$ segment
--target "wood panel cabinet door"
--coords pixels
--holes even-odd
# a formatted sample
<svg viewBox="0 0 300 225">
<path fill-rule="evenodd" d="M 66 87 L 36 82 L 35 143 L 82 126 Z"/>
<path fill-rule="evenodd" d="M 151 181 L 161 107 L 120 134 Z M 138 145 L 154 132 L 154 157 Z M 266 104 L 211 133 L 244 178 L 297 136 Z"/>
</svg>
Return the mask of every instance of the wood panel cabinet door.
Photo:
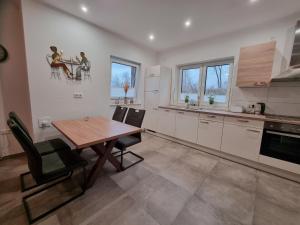
<svg viewBox="0 0 300 225">
<path fill-rule="evenodd" d="M 222 137 L 223 127 L 223 122 L 214 121 L 202 120 L 202 118 L 199 122 L 198 131 L 198 139 L 197 143 L 202 146 L 217 150 L 220 150 L 221 146 Z"/>
<path fill-rule="evenodd" d="M 198 117 L 199 117 L 197 113 L 193 113 L 187 112 L 177 111 L 176 114 L 175 138 L 181 139 L 192 143 L 197 143 L 198 122 Z"/>
<path fill-rule="evenodd" d="M 237 125 L 232 124 L 224 124 L 222 140 L 221 151 L 237 156 L 251 160 L 258 161 L 259 154 L 262 137 L 262 130 L 260 129 L 249 127 L 245 127 Z"/>
<path fill-rule="evenodd" d="M 264 87 L 270 84 L 272 74 L 274 57 L 276 49 L 276 41 L 266 43 L 247 47 L 240 48 L 240 52 L 237 76 L 237 83 L 236 83 L 238 87 Z"/>
<path fill-rule="evenodd" d="M 171 110 L 163 109 L 159 109 L 158 112 L 158 124 L 157 128 L 158 132 L 159 132 L 166 135 L 174 137 L 175 133 L 175 112 Z"/>
</svg>

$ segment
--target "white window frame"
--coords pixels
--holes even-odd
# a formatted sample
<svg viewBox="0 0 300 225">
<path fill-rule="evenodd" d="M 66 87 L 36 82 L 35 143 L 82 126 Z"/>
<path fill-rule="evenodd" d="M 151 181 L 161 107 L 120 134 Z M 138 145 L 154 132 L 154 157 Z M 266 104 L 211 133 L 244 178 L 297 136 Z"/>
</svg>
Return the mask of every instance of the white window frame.
<svg viewBox="0 0 300 225">
<path fill-rule="evenodd" d="M 232 85 L 233 70 L 234 64 L 234 59 L 233 57 L 225 59 L 217 60 L 216 60 L 195 64 L 194 64 L 178 66 L 179 70 L 179 74 L 177 94 L 177 104 L 181 105 L 184 104 L 184 100 L 180 99 L 181 90 L 182 76 L 182 70 L 187 69 L 200 68 L 200 76 L 198 90 L 199 107 L 204 108 L 211 108 L 226 109 L 229 107 L 230 97 Z M 213 105 L 210 105 L 208 101 L 207 103 L 204 99 L 205 95 L 205 86 L 207 74 L 207 67 L 209 66 L 222 65 L 225 64 L 229 64 L 230 68 L 229 69 L 228 86 L 226 96 L 226 102 L 224 103 L 215 102 Z"/>
<path fill-rule="evenodd" d="M 180 99 L 181 91 L 182 78 L 182 74 L 183 70 L 190 69 L 194 69 L 199 68 L 200 70 L 198 86 L 200 89 L 201 85 L 201 82 L 203 81 L 201 81 L 203 76 L 203 72 L 202 69 L 201 64 L 193 64 L 189 65 L 181 66 L 179 68 L 179 82 L 177 95 L 178 103 L 180 104 L 184 104 L 184 100 Z M 200 92 L 198 88 L 198 92 L 197 94 L 199 99 Z"/>
<path fill-rule="evenodd" d="M 137 93 L 138 95 L 138 90 L 140 75 L 141 68 L 141 64 L 133 61 L 131 60 L 126 59 L 114 56 L 110 56 L 110 71 L 109 88 L 109 92 L 110 98 L 111 100 L 115 100 L 121 98 L 125 97 L 124 96 L 116 97 L 112 97 L 111 94 L 111 89 L 112 71 L 112 63 L 114 63 L 136 67 L 136 74 L 134 92 L 134 97 L 132 97 L 136 100 L 138 98 Z"/>
</svg>

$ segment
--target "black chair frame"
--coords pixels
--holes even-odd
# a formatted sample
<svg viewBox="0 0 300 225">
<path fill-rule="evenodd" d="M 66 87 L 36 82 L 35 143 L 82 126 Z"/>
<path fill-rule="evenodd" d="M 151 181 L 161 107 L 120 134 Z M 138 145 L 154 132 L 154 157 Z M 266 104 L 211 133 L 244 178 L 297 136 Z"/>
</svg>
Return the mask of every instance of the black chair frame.
<svg viewBox="0 0 300 225">
<path fill-rule="evenodd" d="M 145 160 L 144 159 L 142 156 L 141 156 L 131 151 L 128 151 L 124 153 L 125 150 L 120 150 L 113 153 L 113 156 L 114 154 L 116 158 L 120 157 L 121 166 L 123 170 L 125 170 Z M 123 156 L 127 154 L 130 154 L 135 156 L 135 157 L 139 159 L 140 160 L 138 160 L 126 167 L 124 167 L 123 160 L 124 162 Z M 119 153 L 121 154 L 118 154 Z"/>
<path fill-rule="evenodd" d="M 48 180 L 40 184 L 37 184 L 29 187 L 25 187 L 24 177 L 30 174 L 30 172 L 28 172 L 21 174 L 21 184 L 22 192 L 27 191 L 32 189 L 46 184 L 50 182 L 56 181 L 56 182 L 41 188 L 27 195 L 22 198 L 22 202 L 26 212 L 26 215 L 30 224 L 32 224 L 41 219 L 45 217 L 51 213 L 65 205 L 78 198 L 84 194 L 86 189 L 86 171 L 85 166 L 82 167 L 83 179 L 83 183 L 81 187 L 81 192 L 67 200 L 52 208 L 38 216 L 34 218 L 32 216 L 29 205 L 27 201 L 30 198 L 48 189 L 66 181 L 72 178 L 73 172 L 72 170 L 67 176 L 65 176 L 62 180 L 61 178 L 63 177 L 56 177 L 58 178 Z"/>
<path fill-rule="evenodd" d="M 126 151 L 126 148 L 128 147 L 119 148 L 118 146 L 119 151 L 116 151 L 112 153 L 118 158 L 119 156 L 122 169 L 125 170 L 143 161 L 144 159 L 143 157 L 131 151 Z M 136 109 L 132 108 L 131 107 L 128 111 L 127 116 L 125 120 L 125 123 L 133 126 L 140 127 L 141 127 L 142 123 L 144 118 L 145 112 L 144 110 L 137 110 L 143 112 L 140 114 L 140 118 L 137 120 L 133 120 L 132 122 L 132 118 L 136 116 Z M 138 160 L 125 167 L 123 161 L 123 156 L 127 154 L 130 154 L 135 156 Z M 141 134 L 140 133 L 138 134 L 134 134 L 129 136 L 136 136 L 140 141 L 138 142 L 141 142 Z M 115 148 L 117 146 L 116 144 Z"/>
<path fill-rule="evenodd" d="M 42 156 L 35 147 L 30 138 L 18 124 L 12 119 L 8 119 L 7 123 L 11 130 L 13 134 L 22 147 L 26 153 L 28 161 L 28 166 L 31 172 L 27 172 L 20 175 L 21 183 L 21 188 L 22 192 L 27 191 L 32 189 L 43 185 L 44 186 L 35 191 L 23 197 L 22 200 L 26 213 L 29 223 L 31 224 L 44 217 L 55 210 L 63 206 L 84 194 L 86 187 L 86 174 L 85 167 L 87 162 L 79 157 L 76 153 L 72 152 L 70 148 L 65 149 L 65 151 L 62 150 L 57 153 L 53 152 L 47 154 L 48 156 L 52 154 L 58 154 L 58 157 L 62 156 L 62 162 L 60 162 L 64 164 L 64 167 L 47 173 L 43 174 L 43 170 L 42 165 L 43 161 Z M 33 218 L 29 205 L 27 201 L 30 198 L 46 190 L 71 178 L 73 173 L 76 169 L 82 169 L 83 181 L 80 193 L 61 203 L 55 206 L 43 213 Z M 26 187 L 24 177 L 31 174 L 37 184 Z M 65 161 L 68 159 L 75 161 L 72 166 L 71 162 Z"/>
</svg>

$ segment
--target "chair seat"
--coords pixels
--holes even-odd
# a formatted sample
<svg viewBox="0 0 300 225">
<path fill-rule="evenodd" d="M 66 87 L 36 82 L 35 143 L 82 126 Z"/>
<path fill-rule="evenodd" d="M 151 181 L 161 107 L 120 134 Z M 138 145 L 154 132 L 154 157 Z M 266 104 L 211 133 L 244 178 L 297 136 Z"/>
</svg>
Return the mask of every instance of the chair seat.
<svg viewBox="0 0 300 225">
<path fill-rule="evenodd" d="M 70 149 L 70 147 L 61 139 L 57 138 L 57 139 L 48 140 L 46 141 L 38 142 L 34 144 L 36 148 L 40 154 L 41 155 L 43 155 L 48 154 L 53 152 L 62 150 L 66 149 Z"/>
<path fill-rule="evenodd" d="M 43 174 L 41 178 L 36 178 L 36 182 L 39 183 L 45 182 L 45 181 L 53 179 L 56 177 L 58 177 L 66 175 L 75 169 L 78 168 L 85 166 L 89 163 L 85 160 L 76 153 L 69 149 L 64 149 L 66 150 L 63 150 L 47 154 L 42 156 L 42 170 Z"/>
<path fill-rule="evenodd" d="M 119 149 L 123 149 L 131 146 L 141 142 L 142 141 L 138 138 L 133 136 L 127 136 L 119 138 L 115 145 L 115 147 Z"/>
</svg>

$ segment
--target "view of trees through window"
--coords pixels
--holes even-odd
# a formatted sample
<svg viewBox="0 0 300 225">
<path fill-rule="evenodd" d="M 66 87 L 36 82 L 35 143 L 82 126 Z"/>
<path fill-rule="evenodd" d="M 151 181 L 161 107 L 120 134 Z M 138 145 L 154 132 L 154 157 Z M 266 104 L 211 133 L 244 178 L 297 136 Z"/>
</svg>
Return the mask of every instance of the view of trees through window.
<svg viewBox="0 0 300 225">
<path fill-rule="evenodd" d="M 214 96 L 215 103 L 216 102 L 225 103 L 226 101 L 228 84 L 230 68 L 229 64 L 224 64 L 222 65 L 209 66 L 206 68 L 206 72 L 205 93 L 205 101 L 208 101 L 208 97 L 210 96 Z"/>
<path fill-rule="evenodd" d="M 231 63 L 209 64 L 204 64 L 197 67 L 193 66 L 189 67 L 186 66 L 181 69 L 181 81 L 180 86 L 179 101 L 183 102 L 186 96 L 188 95 L 190 100 L 197 102 L 199 93 L 205 95 L 201 98 L 204 102 L 208 102 L 210 96 L 214 97 L 214 102 L 219 103 L 227 103 L 228 99 L 228 93 Z M 201 69 L 205 70 L 205 79 L 201 79 Z"/>
<path fill-rule="evenodd" d="M 193 68 L 189 69 L 182 69 L 181 88 L 181 90 L 180 99 L 183 100 L 187 94 L 190 98 L 190 100 L 197 101 L 199 87 L 200 73 L 200 68 Z"/>
<path fill-rule="evenodd" d="M 135 97 L 135 88 L 136 74 L 137 68 L 133 66 L 114 62 L 112 62 L 111 67 L 111 97 L 115 98 L 120 97 L 124 97 L 125 95 L 124 90 L 123 88 L 126 83 L 129 85 L 129 89 L 127 93 L 127 97 Z"/>
</svg>

